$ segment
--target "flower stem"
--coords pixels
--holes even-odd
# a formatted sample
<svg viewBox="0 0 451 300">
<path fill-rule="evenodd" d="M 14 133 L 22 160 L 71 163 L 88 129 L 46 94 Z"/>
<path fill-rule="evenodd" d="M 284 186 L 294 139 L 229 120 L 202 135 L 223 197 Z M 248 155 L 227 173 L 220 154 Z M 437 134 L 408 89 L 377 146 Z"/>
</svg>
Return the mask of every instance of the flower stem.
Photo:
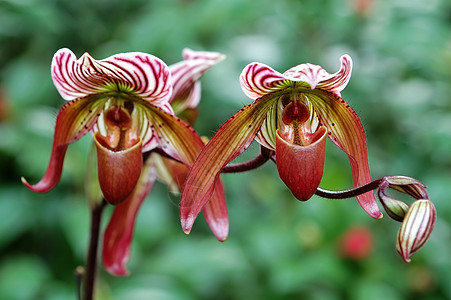
<svg viewBox="0 0 451 300">
<path fill-rule="evenodd" d="M 84 300 L 93 300 L 94 294 L 95 285 L 97 269 L 97 257 L 99 241 L 100 231 L 100 226 L 102 214 L 106 203 L 104 199 L 100 205 L 93 207 L 91 211 L 91 227 L 89 247 L 87 255 L 86 264 L 84 275 Z"/>
<path fill-rule="evenodd" d="M 80 266 L 78 266 L 75 271 L 74 273 L 76 282 L 77 294 L 77 300 L 82 300 L 82 287 L 85 271 L 84 267 Z"/>
<path fill-rule="evenodd" d="M 245 162 L 235 163 L 231 163 L 224 167 L 221 172 L 224 173 L 236 173 L 248 171 L 255 169 L 261 166 L 273 157 L 274 151 L 268 149 L 261 146 L 261 152 L 254 158 L 250 160 Z M 149 157 L 151 153 L 156 153 L 162 156 L 173 160 L 183 164 L 182 162 L 166 153 L 165 151 L 160 148 L 156 148 L 152 150 L 143 154 L 143 159 L 145 160 Z"/>
<path fill-rule="evenodd" d="M 235 163 L 231 163 L 224 167 L 222 171 L 222 173 L 236 173 L 243 172 L 255 169 L 259 167 L 265 163 L 270 159 L 274 152 L 273 151 L 263 147 L 261 147 L 261 150 L 259 154 L 254 158 L 250 160 L 245 162 Z"/>
<path fill-rule="evenodd" d="M 364 185 L 351 189 L 340 191 L 332 191 L 324 189 L 323 189 L 319 187 L 315 193 L 317 195 L 321 197 L 332 199 L 342 199 L 355 197 L 362 194 L 375 189 L 378 188 L 383 179 L 384 178 L 380 178 Z"/>
</svg>

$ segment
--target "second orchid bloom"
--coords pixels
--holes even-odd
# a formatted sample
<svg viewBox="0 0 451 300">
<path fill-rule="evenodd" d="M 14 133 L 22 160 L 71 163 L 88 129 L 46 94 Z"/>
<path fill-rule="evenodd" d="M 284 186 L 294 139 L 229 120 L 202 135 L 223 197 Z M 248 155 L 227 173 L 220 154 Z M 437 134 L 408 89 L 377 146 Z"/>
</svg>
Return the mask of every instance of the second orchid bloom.
<svg viewBox="0 0 451 300">
<path fill-rule="evenodd" d="M 341 97 L 340 92 L 346 87 L 351 75 L 352 59 L 346 55 L 341 57 L 341 66 L 338 72 L 330 74 L 318 65 L 308 64 L 301 64 L 290 69 L 282 74 L 261 63 L 252 63 L 245 67 L 241 74 L 240 81 L 244 93 L 254 101 L 239 111 L 223 125 L 203 150 L 194 164 L 186 181 L 181 201 L 182 226 L 185 232 L 189 232 L 198 213 L 209 200 L 214 189 L 214 185 L 222 169 L 232 160 L 245 150 L 254 139 L 266 148 L 275 151 L 274 159 L 280 176 L 296 198 L 303 201 L 308 200 L 317 190 L 323 174 L 326 136 L 347 154 L 350 161 L 355 187 L 369 183 L 371 179 L 368 163 L 365 132 L 356 113 Z M 358 202 L 370 216 L 377 219 L 382 217 L 372 191 L 357 196 Z"/>
<path fill-rule="evenodd" d="M 330 74 L 320 66 L 307 63 L 298 65 L 281 74 L 263 63 L 252 63 L 245 67 L 240 76 L 240 81 L 243 92 L 254 101 L 233 115 L 217 132 L 201 152 L 192 167 L 185 183 L 181 199 L 181 222 L 184 232 L 189 233 L 197 216 L 203 207 L 210 202 L 220 173 L 230 169 L 239 170 L 237 166 L 230 168 L 229 162 L 245 151 L 255 139 L 261 146 L 263 152 L 254 160 L 242 165 L 245 169 L 250 164 L 261 165 L 261 158 L 272 159 L 276 164 L 279 176 L 297 199 L 304 201 L 309 199 L 316 193 L 321 196 L 331 198 L 356 198 L 363 209 L 373 218 L 380 219 L 382 214 L 378 207 L 373 190 L 379 189 L 378 197 L 390 217 L 402 223 L 398 236 L 396 248 L 406 262 L 410 261 L 410 256 L 421 248 L 428 239 L 434 226 L 436 215 L 435 208 L 430 200 L 423 184 L 416 180 L 405 176 L 388 176 L 372 181 L 369 169 L 365 133 L 359 118 L 353 109 L 341 97 L 341 92 L 346 86 L 351 76 L 352 60 L 347 54 L 340 58 L 341 66 L 336 73 Z M 352 172 L 354 188 L 346 191 L 327 191 L 319 188 L 324 169 L 326 136 L 348 155 Z M 418 200 L 411 205 L 391 198 L 384 193 L 388 187 L 407 194 Z"/>
</svg>

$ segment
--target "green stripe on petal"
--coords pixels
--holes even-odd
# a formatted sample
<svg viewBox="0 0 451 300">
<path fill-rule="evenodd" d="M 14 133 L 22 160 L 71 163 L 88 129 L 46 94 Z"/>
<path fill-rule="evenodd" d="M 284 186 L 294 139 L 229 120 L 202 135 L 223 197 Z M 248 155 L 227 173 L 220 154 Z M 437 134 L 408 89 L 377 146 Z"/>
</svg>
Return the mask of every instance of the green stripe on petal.
<svg viewBox="0 0 451 300">
<path fill-rule="evenodd" d="M 350 161 L 353 177 L 354 187 L 360 186 L 365 184 L 371 182 L 371 177 L 368 162 L 365 132 L 359 118 L 352 108 L 342 99 L 331 92 L 320 90 L 307 90 L 303 91 L 313 106 L 320 120 L 321 124 L 327 127 L 329 131 L 329 138 L 348 155 Z M 357 197 L 357 200 L 364 210 L 373 218 L 378 219 L 383 216 L 377 205 L 373 192 L 371 191 Z"/>
<path fill-rule="evenodd" d="M 94 125 L 105 103 L 109 99 L 100 94 L 76 99 L 64 105 L 58 114 L 56 121 L 52 151 L 49 164 L 46 172 L 42 179 L 35 185 L 31 185 L 22 177 L 22 181 L 28 188 L 36 192 L 46 192 L 53 188 L 59 181 L 61 176 L 64 159 L 67 148 L 69 144 L 79 139 L 89 131 Z"/>
<path fill-rule="evenodd" d="M 278 99 L 278 95 L 261 97 L 253 103 L 244 107 L 227 121 L 217 132 L 202 151 L 191 169 L 184 187 L 181 200 L 181 217 L 182 227 L 185 232 L 189 233 L 196 217 L 202 208 L 211 196 L 216 180 L 224 166 L 240 154 L 250 145 L 266 117 L 267 113 Z"/>
<path fill-rule="evenodd" d="M 276 149 L 276 132 L 278 128 L 278 106 L 280 103 L 280 101 L 275 101 L 268 111 L 261 127 L 261 128 L 257 134 L 256 139 L 261 145 L 269 149 L 274 150 Z"/>
</svg>

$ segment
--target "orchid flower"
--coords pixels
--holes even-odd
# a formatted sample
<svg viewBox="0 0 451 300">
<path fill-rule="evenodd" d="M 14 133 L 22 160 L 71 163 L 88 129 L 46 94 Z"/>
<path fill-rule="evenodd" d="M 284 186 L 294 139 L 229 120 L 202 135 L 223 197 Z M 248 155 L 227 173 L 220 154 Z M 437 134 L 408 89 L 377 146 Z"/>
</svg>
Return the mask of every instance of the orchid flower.
<svg viewBox="0 0 451 300">
<path fill-rule="evenodd" d="M 193 165 L 184 186 L 181 201 L 181 219 L 183 231 L 189 233 L 196 217 L 204 205 L 209 202 L 218 176 L 226 165 L 245 150 L 255 139 L 264 148 L 274 151 L 273 159 L 276 163 L 280 177 L 297 199 L 307 201 L 317 190 L 323 174 L 326 136 L 348 155 L 352 171 L 354 188 L 371 182 L 367 154 L 365 133 L 357 114 L 341 97 L 340 93 L 346 86 L 351 76 L 352 60 L 347 54 L 340 58 L 341 66 L 337 73 L 330 74 L 318 65 L 308 64 L 300 64 L 281 74 L 264 64 L 255 62 L 246 66 L 239 77 L 243 92 L 255 102 L 247 105 L 230 118 L 217 132 L 202 151 Z M 366 192 L 357 196 L 357 200 L 364 210 L 372 217 L 378 219 L 382 216 L 372 192 Z"/>
<path fill-rule="evenodd" d="M 144 200 L 149 193 L 156 178 L 168 184 L 171 190 L 178 190 L 182 187 L 189 170 L 187 166 L 174 160 L 162 156 L 157 153 L 152 153 L 146 161 L 139 181 L 132 194 L 123 202 L 115 206 L 104 235 L 102 256 L 104 267 L 112 274 L 119 276 L 127 275 L 128 271 L 125 266 L 129 258 L 132 239 L 137 213 Z M 178 116 L 187 120 L 192 125 L 197 115 L 197 106 L 200 100 L 200 78 L 207 70 L 224 58 L 222 54 L 215 52 L 194 51 L 186 48 L 182 51 L 184 60 L 169 67 L 173 92 L 169 100 Z M 215 201 L 209 201 L 210 205 L 206 205 L 203 210 L 205 218 L 218 240 L 223 241 L 227 239 L 228 231 L 228 219 L 227 208 L 225 204 L 224 194 L 222 183 L 218 180 L 213 198 Z"/>
<path fill-rule="evenodd" d="M 53 83 L 62 97 L 69 102 L 63 106 L 57 116 L 51 156 L 47 170 L 43 178 L 36 185 L 31 185 L 23 178 L 23 183 L 32 190 L 38 192 L 46 192 L 53 188 L 60 180 L 65 154 L 69 144 L 78 140 L 88 132 L 92 130 L 96 142 L 99 182 L 106 200 L 114 205 L 121 202 L 132 192 L 140 175 L 142 166 L 142 152 L 165 144 L 163 137 L 152 128 L 163 124 L 154 121 L 153 115 L 169 115 L 173 113 L 168 101 L 172 92 L 169 69 L 163 61 L 151 55 L 136 52 L 120 54 L 98 61 L 86 53 L 77 60 L 74 54 L 68 49 L 60 49 L 53 57 L 51 68 Z M 178 150 L 170 147 L 174 155 L 179 156 Z"/>
<path fill-rule="evenodd" d="M 138 52 L 117 54 L 102 60 L 95 60 L 87 53 L 77 59 L 70 49 L 60 49 L 53 57 L 51 68 L 53 82 L 61 96 L 68 101 L 57 114 L 51 157 L 46 173 L 38 183 L 31 185 L 22 177 L 23 183 L 31 190 L 42 193 L 50 190 L 60 181 L 65 154 L 70 143 L 75 142 L 87 133 L 92 131 L 97 151 L 97 160 L 98 178 L 104 198 L 111 204 L 121 203 L 131 195 L 135 188 L 142 189 L 145 185 L 150 191 L 151 184 L 141 183 L 137 186 L 140 177 L 152 179 L 147 173 L 141 176 L 143 163 L 143 152 L 148 152 L 154 149 L 161 149 L 166 155 L 190 167 L 205 144 L 191 126 L 175 116 L 169 102 L 174 98 L 171 75 L 171 71 L 165 63 L 155 56 Z M 225 224 L 223 210 L 212 209 L 225 206 L 221 183 L 219 181 L 217 195 L 207 213 L 212 227 L 216 227 L 217 222 Z M 192 74 L 198 75 L 203 72 L 201 68 Z M 191 76 L 184 81 L 195 83 Z M 186 92 L 188 89 L 178 89 Z"/>
</svg>

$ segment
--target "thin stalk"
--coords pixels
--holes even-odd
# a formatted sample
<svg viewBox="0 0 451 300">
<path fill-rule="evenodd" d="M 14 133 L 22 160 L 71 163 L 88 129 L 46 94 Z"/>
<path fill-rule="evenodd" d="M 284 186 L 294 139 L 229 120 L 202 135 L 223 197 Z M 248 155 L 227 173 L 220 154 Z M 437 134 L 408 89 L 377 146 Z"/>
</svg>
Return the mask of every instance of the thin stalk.
<svg viewBox="0 0 451 300">
<path fill-rule="evenodd" d="M 315 193 L 317 195 L 321 197 L 332 199 L 342 199 L 355 197 L 375 189 L 378 188 L 383 179 L 384 178 L 380 178 L 380 179 L 375 180 L 362 186 L 351 189 L 340 191 L 332 191 L 324 189 L 323 189 L 319 187 Z"/>
<path fill-rule="evenodd" d="M 78 266 L 75 271 L 75 276 L 77 292 L 77 300 L 82 300 L 82 288 L 83 280 L 85 272 L 84 267 L 80 266 Z"/>
<path fill-rule="evenodd" d="M 102 200 L 102 203 L 91 210 L 91 226 L 89 247 L 87 255 L 86 264 L 84 275 L 84 300 L 93 300 L 94 294 L 96 277 L 97 269 L 97 261 L 101 219 L 102 215 L 106 202 Z"/>
<path fill-rule="evenodd" d="M 273 155 L 273 151 L 267 149 L 263 147 L 261 147 L 261 151 L 260 152 L 255 158 L 245 162 L 235 163 L 230 163 L 223 168 L 221 172 L 224 173 L 236 173 L 243 172 L 255 169 L 261 166 L 267 162 L 271 157 Z"/>
<path fill-rule="evenodd" d="M 254 158 L 248 161 L 244 162 L 234 163 L 230 163 L 223 168 L 221 172 L 224 173 L 236 173 L 248 171 L 255 169 L 265 164 L 268 160 L 273 158 L 274 151 L 268 149 L 261 146 L 261 152 Z M 143 154 L 144 161 L 152 153 L 157 153 L 163 157 L 171 159 L 175 161 L 183 164 L 182 162 L 174 158 L 168 154 L 160 148 L 156 148 L 152 150 Z"/>
</svg>

